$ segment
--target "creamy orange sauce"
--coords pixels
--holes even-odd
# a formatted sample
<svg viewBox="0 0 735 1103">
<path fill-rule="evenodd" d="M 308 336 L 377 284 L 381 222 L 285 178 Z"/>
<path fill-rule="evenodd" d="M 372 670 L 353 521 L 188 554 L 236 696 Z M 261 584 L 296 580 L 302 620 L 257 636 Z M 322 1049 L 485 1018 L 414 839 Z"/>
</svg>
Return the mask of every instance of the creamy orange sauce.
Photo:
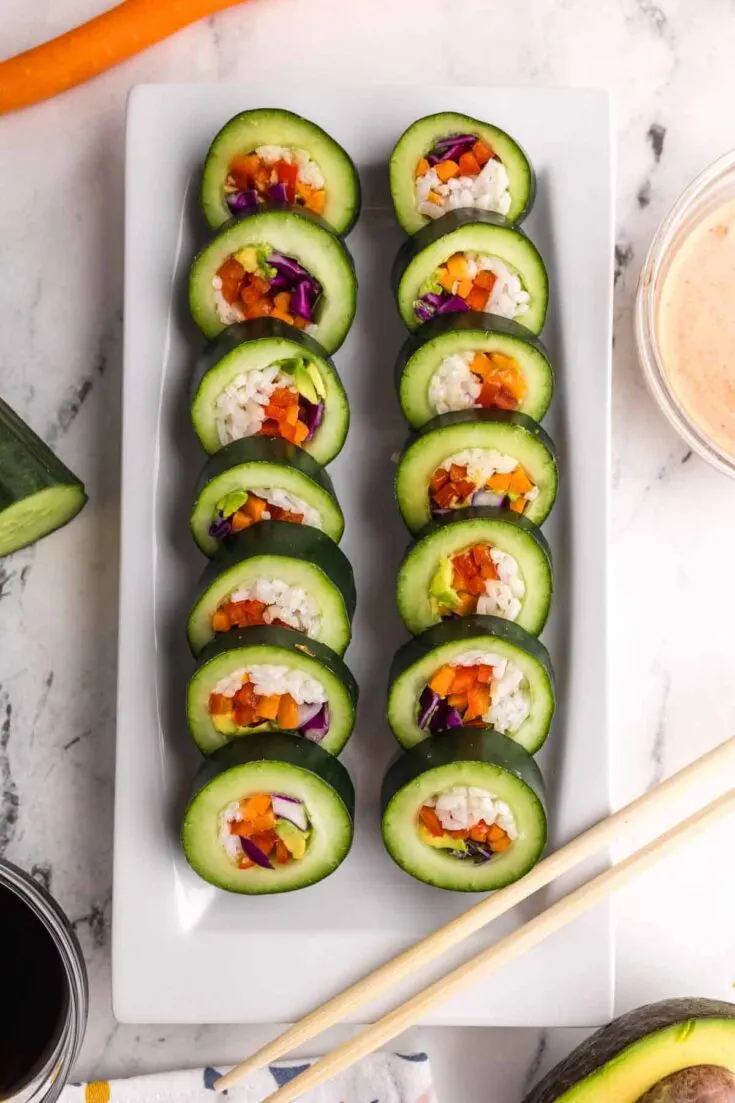
<svg viewBox="0 0 735 1103">
<path fill-rule="evenodd" d="M 735 456 L 735 201 L 728 201 L 695 226 L 678 248 L 663 279 L 656 312 L 656 334 L 664 371 L 673 390 L 690 419 L 720 448 Z"/>
</svg>

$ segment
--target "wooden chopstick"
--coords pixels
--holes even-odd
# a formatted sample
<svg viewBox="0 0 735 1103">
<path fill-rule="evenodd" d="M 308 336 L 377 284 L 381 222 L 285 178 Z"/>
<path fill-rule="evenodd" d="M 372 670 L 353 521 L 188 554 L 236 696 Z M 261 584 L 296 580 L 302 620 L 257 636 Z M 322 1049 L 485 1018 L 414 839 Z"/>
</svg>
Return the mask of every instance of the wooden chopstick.
<svg viewBox="0 0 735 1103">
<path fill-rule="evenodd" d="M 537 945 L 673 852 L 678 846 L 726 816 L 735 813 L 735 788 L 730 791 L 617 864 L 576 889 L 520 928 L 441 978 L 313 1065 L 267 1098 L 263 1103 L 290 1103 L 349 1067 L 416 1023 L 427 1011 L 456 994 L 469 983 L 502 967 Z"/>
<path fill-rule="evenodd" d="M 521 880 L 488 897 L 317 1008 L 214 1082 L 215 1090 L 222 1091 L 236 1084 L 251 1072 L 278 1060 L 411 975 L 565 873 L 632 831 L 638 830 L 648 818 L 660 815 L 686 797 L 695 786 L 726 777 L 729 770 L 735 778 L 735 737 L 706 754 L 627 806 L 597 824 L 543 860 Z"/>
</svg>

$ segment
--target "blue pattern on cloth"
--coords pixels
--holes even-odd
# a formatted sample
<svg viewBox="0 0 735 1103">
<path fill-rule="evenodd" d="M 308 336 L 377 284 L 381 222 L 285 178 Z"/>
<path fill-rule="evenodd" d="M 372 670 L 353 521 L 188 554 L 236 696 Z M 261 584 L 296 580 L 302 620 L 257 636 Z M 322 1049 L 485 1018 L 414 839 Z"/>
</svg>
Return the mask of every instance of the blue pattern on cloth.
<svg viewBox="0 0 735 1103">
<path fill-rule="evenodd" d="M 284 1067 L 279 1065 L 269 1066 L 269 1070 L 279 1088 L 286 1084 L 311 1067 L 310 1063 Z"/>
<path fill-rule="evenodd" d="M 221 1077 L 222 1073 L 218 1070 L 210 1066 L 204 1068 L 203 1073 L 203 1081 L 204 1085 L 207 1090 L 214 1091 L 214 1083 Z M 221 1095 L 227 1095 L 227 1091 L 225 1090 Z"/>
</svg>

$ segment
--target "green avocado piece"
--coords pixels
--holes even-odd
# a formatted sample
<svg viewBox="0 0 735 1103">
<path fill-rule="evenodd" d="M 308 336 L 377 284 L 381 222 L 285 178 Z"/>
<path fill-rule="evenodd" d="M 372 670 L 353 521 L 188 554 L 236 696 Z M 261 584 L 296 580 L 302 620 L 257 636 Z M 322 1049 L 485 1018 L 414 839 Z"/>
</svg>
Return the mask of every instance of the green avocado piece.
<svg viewBox="0 0 735 1103">
<path fill-rule="evenodd" d="M 238 727 L 235 723 L 232 714 L 226 715 L 211 715 L 211 721 L 214 727 L 221 733 L 225 735 L 235 735 L 238 731 Z"/>
<path fill-rule="evenodd" d="M 304 832 L 288 821 L 283 819 L 277 819 L 275 827 L 276 834 L 283 842 L 294 859 L 302 859 L 306 852 L 306 847 L 309 836 L 309 832 Z"/>
<path fill-rule="evenodd" d="M 248 494 L 246 491 L 232 491 L 219 500 L 215 506 L 215 513 L 219 513 L 224 517 L 230 517 L 242 507 L 247 502 Z"/>
<path fill-rule="evenodd" d="M 454 612 L 459 606 L 459 598 L 453 587 L 453 567 L 450 557 L 443 557 L 440 561 L 429 587 L 429 596 L 431 603 L 432 611 L 435 615 L 439 615 L 439 607 L 446 608 Z"/>
<path fill-rule="evenodd" d="M 706 999 L 678 999 L 649 1005 L 624 1015 L 590 1037 L 549 1073 L 527 1096 L 524 1103 L 599 1103 L 603 1100 L 619 1103 L 699 1103 L 706 1099 L 716 1103 L 731 1103 L 735 1098 L 735 1004 Z"/>
<path fill-rule="evenodd" d="M 313 385 L 319 399 L 323 400 L 326 396 L 326 388 L 321 376 L 318 368 L 314 363 L 310 362 L 305 366 Z"/>
<path fill-rule="evenodd" d="M 452 837 L 448 835 L 440 836 L 434 836 L 421 824 L 419 827 L 419 833 L 423 842 L 435 849 L 444 849 L 456 851 L 465 852 L 467 848 L 464 840 Z"/>
<path fill-rule="evenodd" d="M 307 366 L 302 361 L 297 364 L 292 373 L 293 382 L 300 394 L 310 403 L 317 405 L 319 398 Z"/>
</svg>

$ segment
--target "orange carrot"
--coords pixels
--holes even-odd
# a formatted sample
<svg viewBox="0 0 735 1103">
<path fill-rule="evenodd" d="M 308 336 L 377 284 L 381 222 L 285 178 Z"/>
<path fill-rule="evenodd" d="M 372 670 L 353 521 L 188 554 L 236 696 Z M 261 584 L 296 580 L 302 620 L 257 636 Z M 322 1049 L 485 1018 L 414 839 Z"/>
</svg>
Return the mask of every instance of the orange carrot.
<svg viewBox="0 0 735 1103">
<path fill-rule="evenodd" d="M 418 178 L 424 176 L 429 170 L 430 166 L 428 160 L 424 158 L 421 158 L 418 163 L 416 169 L 415 176 Z"/>
<path fill-rule="evenodd" d="M 31 105 L 82 83 L 159 42 L 193 22 L 235 5 L 238 0 L 149 0 L 123 0 L 110 10 L 54 39 L 0 62 L 0 113 L 5 113 Z"/>
<path fill-rule="evenodd" d="M 438 163 L 435 167 L 436 173 L 441 181 L 445 182 L 459 174 L 459 165 L 455 162 L 451 160 Z"/>
</svg>

